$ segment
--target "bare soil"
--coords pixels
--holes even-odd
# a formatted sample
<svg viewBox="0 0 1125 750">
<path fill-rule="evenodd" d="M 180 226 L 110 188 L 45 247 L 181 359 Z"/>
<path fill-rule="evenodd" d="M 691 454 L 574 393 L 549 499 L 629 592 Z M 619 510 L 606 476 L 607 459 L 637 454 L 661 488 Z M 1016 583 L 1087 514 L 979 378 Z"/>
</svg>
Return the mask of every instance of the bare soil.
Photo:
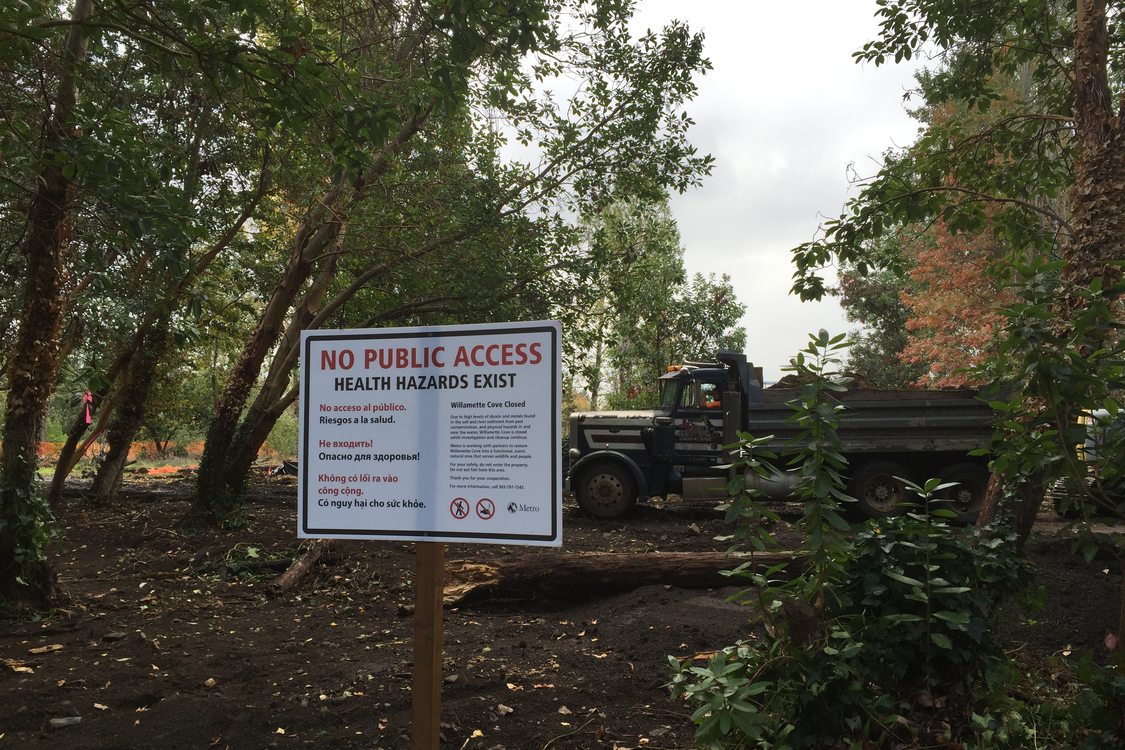
<svg viewBox="0 0 1125 750">
<path fill-rule="evenodd" d="M 69 510 L 60 518 L 63 532 L 51 552 L 63 594 L 59 607 L 41 618 L 0 621 L 0 748 L 408 748 L 409 744 L 414 556 L 412 544 L 349 542 L 290 594 L 272 598 L 266 586 L 276 572 L 239 566 L 296 554 L 294 480 L 260 476 L 251 494 L 246 529 L 185 533 L 175 524 L 188 508 L 191 477 L 131 476 L 116 507 L 97 509 L 84 506 L 80 482 L 68 488 Z M 750 611 L 727 600 L 736 589 L 686 590 L 660 585 L 578 601 L 494 601 L 445 611 L 442 747 L 458 750 L 559 750 L 691 747 L 693 729 L 683 705 L 668 697 L 668 657 L 700 656 L 751 634 Z M 1003 627 L 1014 648 L 1033 662 L 1061 652 L 1099 648 L 1117 619 L 1120 574 L 1110 562 L 1078 560 L 1048 523 L 1029 545 L 1047 593 L 1045 609 L 1031 614 L 1013 608 Z M 627 522 L 597 522 L 567 506 L 564 519 L 565 550 L 628 552 L 722 550 L 713 537 L 728 531 L 715 513 L 670 505 L 643 507 Z M 445 558 L 487 561 L 528 552 L 528 548 L 450 545 Z M 783 523 L 777 531 L 792 540 L 794 532 Z"/>
</svg>

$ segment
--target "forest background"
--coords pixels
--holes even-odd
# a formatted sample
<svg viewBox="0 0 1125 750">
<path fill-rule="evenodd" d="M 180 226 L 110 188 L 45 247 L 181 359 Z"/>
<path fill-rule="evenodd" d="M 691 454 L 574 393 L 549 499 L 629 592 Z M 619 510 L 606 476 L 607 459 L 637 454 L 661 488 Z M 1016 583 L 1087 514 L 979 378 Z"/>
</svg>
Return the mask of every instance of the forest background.
<svg viewBox="0 0 1125 750">
<path fill-rule="evenodd" d="M 249 470 L 270 434 L 281 444 L 291 434 L 299 331 L 308 329 L 554 318 L 564 321 L 570 393 L 585 405 L 641 405 L 653 401 L 652 377 L 670 362 L 746 344 L 729 276 L 688 276 L 667 195 L 699 185 L 714 163 L 690 144 L 688 106 L 708 65 L 702 36 L 678 22 L 635 37 L 629 0 L 511 0 L 363 3 L 346 0 L 300 5 L 272 0 L 137 2 L 77 0 L 68 6 L 26 1 L 0 11 L 0 169 L 0 333 L 5 399 L 0 478 L 0 598 L 47 601 L 52 581 L 44 554 L 64 481 L 94 441 L 104 439 L 90 495 L 95 505 L 113 503 L 134 440 L 203 437 L 194 501 L 184 524 L 238 525 Z M 931 54 L 914 93 L 921 136 L 909 147 L 889 151 L 840 216 L 794 252 L 794 294 L 812 300 L 833 291 L 822 269 L 839 266 L 842 303 L 866 327 L 849 367 L 872 385 L 904 387 L 1005 384 L 990 396 L 999 415 L 991 517 L 1010 512 L 1025 536 L 1046 486 L 1075 466 L 1076 418 L 1098 407 L 1116 415 L 1122 384 L 1119 326 L 1125 207 L 1123 12 L 1117 1 L 1006 0 L 984 15 L 956 0 L 885 0 L 877 4 L 877 36 L 855 56 L 874 65 Z M 61 443 L 50 480 L 40 486 L 38 451 L 52 437 Z"/>
<path fill-rule="evenodd" d="M 688 275 L 667 196 L 699 185 L 714 165 L 689 142 L 689 105 L 708 66 L 703 37 L 679 22 L 635 36 L 630 0 L 337 0 L 300 4 L 280 0 L 74 0 L 66 5 L 28 0 L 0 8 L 0 350 L 5 402 L 0 457 L 0 601 L 48 606 L 54 581 L 47 553 L 65 480 L 95 441 L 104 440 L 88 500 L 95 507 L 114 503 L 135 440 L 203 439 L 186 527 L 240 526 L 250 470 L 268 438 L 291 440 L 300 330 L 554 318 L 564 323 L 570 405 L 644 406 L 653 400 L 652 379 L 668 363 L 746 344 L 730 277 Z M 840 476 L 829 366 L 843 344 L 821 333 L 794 365 L 812 389 L 796 411 L 813 438 L 801 450 L 802 542 L 811 573 L 763 607 L 791 620 L 767 648 L 737 646 L 680 685 L 699 700 L 700 741 L 736 745 L 766 727 L 783 737 L 794 705 L 817 747 L 815 705 L 851 706 L 855 721 L 833 731 L 868 736 L 893 719 L 886 704 L 918 689 L 916 682 L 896 684 L 891 697 L 866 692 L 912 670 L 850 678 L 868 665 L 895 664 L 893 644 L 916 643 L 927 687 L 952 698 L 987 695 L 993 670 L 1005 664 L 986 627 L 1022 566 L 1019 555 L 1049 488 L 1071 477 L 1080 552 L 1121 556 L 1119 540 L 1086 523 L 1094 511 L 1120 515 L 1125 429 L 1087 463 L 1075 451 L 1094 412 L 1116 421 L 1125 391 L 1121 299 L 1125 252 L 1125 9 L 1118 0 L 998 0 L 985 6 L 966 0 L 878 0 L 873 39 L 854 56 L 875 66 L 924 54 L 931 59 L 910 96 L 921 131 L 916 143 L 887 152 L 873 175 L 857 178 L 853 200 L 810 241 L 793 249 L 793 293 L 805 300 L 836 293 L 863 330 L 846 366 L 861 382 L 884 387 L 980 386 L 997 415 L 989 496 L 979 524 L 1008 521 L 1011 530 L 959 531 L 913 515 L 854 533 L 839 515 Z M 1119 672 L 1096 671 L 1085 694 L 1112 720 L 1102 737 L 1112 744 L 1125 732 L 1125 653 L 1120 626 L 1104 643 Z M 933 580 L 930 551 L 944 555 L 943 575 L 964 563 L 971 587 Z M 39 446 L 54 437 L 61 445 L 46 478 L 40 476 Z M 734 503 L 743 536 L 757 533 L 751 506 Z M 754 696 L 776 693 L 794 702 L 777 714 Z M 793 664 L 764 685 L 753 678 L 780 663 Z M 929 596 L 962 597 L 931 614 Z M 723 681 L 739 668 L 747 675 L 731 694 Z M 872 574 L 879 590 L 848 600 Z M 901 541 L 899 568 L 882 558 Z M 924 500 L 939 488 L 936 480 L 916 488 Z M 872 617 L 873 596 L 888 614 Z"/>
<path fill-rule="evenodd" d="M 667 193 L 697 185 L 712 165 L 686 141 L 696 76 L 708 68 L 700 36 L 679 23 L 636 37 L 630 32 L 631 2 L 321 3 L 300 6 L 271 0 L 149 3 L 80 1 L 72 4 L 28 3 L 6 6 L 0 19 L 0 96 L 5 126 L 2 132 L 0 334 L 5 398 L 0 520 L 0 596 L 41 598 L 49 588 L 43 551 L 65 479 L 93 446 L 99 451 L 91 494 L 94 504 L 112 503 L 134 442 L 204 441 L 191 523 L 237 524 L 248 471 L 271 432 L 284 453 L 293 443 L 298 333 L 304 329 L 554 318 L 564 321 L 571 376 L 590 389 L 589 400 L 642 401 L 651 394 L 650 373 L 668 361 L 744 342 L 728 277 L 686 275 L 677 230 L 666 209 Z M 59 443 L 47 485 L 40 486 L 37 454 L 43 441 Z"/>
</svg>

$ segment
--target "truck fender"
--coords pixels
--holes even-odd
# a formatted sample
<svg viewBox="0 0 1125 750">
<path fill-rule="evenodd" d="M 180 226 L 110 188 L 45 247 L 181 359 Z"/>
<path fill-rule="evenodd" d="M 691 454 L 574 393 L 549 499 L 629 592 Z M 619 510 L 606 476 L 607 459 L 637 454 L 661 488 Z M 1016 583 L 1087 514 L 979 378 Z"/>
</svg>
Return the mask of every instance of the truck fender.
<svg viewBox="0 0 1125 750">
<path fill-rule="evenodd" d="M 583 467 L 588 466 L 600 461 L 608 460 L 627 467 L 636 481 L 642 500 L 647 494 L 648 482 L 640 466 L 631 458 L 619 452 L 610 450 L 599 450 L 583 456 L 577 461 L 571 465 L 569 473 L 566 479 L 566 489 L 573 490 L 572 479 L 580 475 Z"/>
</svg>

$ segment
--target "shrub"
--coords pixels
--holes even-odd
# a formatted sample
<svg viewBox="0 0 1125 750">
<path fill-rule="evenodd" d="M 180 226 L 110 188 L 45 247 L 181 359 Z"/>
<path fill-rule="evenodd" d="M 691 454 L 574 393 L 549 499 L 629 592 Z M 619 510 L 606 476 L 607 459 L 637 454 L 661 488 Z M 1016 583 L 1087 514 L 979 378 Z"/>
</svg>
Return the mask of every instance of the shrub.
<svg viewBox="0 0 1125 750">
<path fill-rule="evenodd" d="M 804 571 L 787 584 L 777 586 L 770 580 L 777 570 L 756 571 L 752 560 L 731 573 L 751 579 L 754 596 L 738 595 L 739 600 L 756 601 L 767 639 L 748 639 L 718 651 L 703 667 L 669 657 L 673 670 L 672 689 L 692 706 L 698 746 L 706 748 L 805 748 L 929 743 L 964 739 L 953 734 L 996 732 L 987 718 L 983 729 L 972 724 L 974 695 L 1008 670 L 1009 663 L 993 634 L 996 603 L 1019 589 L 1029 572 L 1010 529 L 953 527 L 945 520 L 952 512 L 929 507 L 934 494 L 950 486 L 932 478 L 924 486 L 910 485 L 920 498 L 918 512 L 867 523 L 852 535 L 839 513 L 845 464 L 836 434 L 841 406 L 836 395 L 845 388 L 830 371 L 842 341 L 821 331 L 789 368 L 811 381 L 791 405 L 804 447 L 797 456 L 798 497 L 803 503 Z M 731 538 L 739 548 L 764 549 L 774 541 L 761 522 L 777 518 L 759 507 L 743 479 L 736 475 L 726 513 L 740 524 Z M 735 466 L 740 472 L 776 473 L 760 446 L 767 441 L 741 434 Z"/>
</svg>

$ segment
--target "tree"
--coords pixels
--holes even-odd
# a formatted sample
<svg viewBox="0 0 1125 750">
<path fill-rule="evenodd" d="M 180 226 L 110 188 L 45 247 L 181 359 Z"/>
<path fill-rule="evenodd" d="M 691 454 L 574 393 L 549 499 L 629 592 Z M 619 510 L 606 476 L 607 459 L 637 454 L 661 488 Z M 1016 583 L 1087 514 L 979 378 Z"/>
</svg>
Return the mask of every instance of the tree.
<svg viewBox="0 0 1125 750">
<path fill-rule="evenodd" d="M 846 371 L 873 387 L 893 389 L 911 387 L 921 377 L 923 369 L 917 365 L 903 361 L 902 354 L 908 345 L 907 321 L 910 313 L 902 298 L 903 289 L 909 284 L 909 276 L 896 270 L 883 269 L 863 275 L 846 269 L 839 274 L 839 299 L 849 322 L 862 324 L 863 328 L 851 335 L 852 345 L 848 351 Z"/>
<path fill-rule="evenodd" d="M 636 311 L 636 316 L 623 318 L 617 330 L 617 344 L 610 359 L 616 387 L 610 404 L 619 407 L 650 407 L 659 401 L 658 376 L 666 371 L 668 366 L 690 360 L 710 361 L 718 349 L 744 351 L 747 333 L 738 323 L 746 308 L 738 302 L 728 275 L 720 276 L 695 274 L 690 281 L 658 289 L 664 297 L 650 308 Z"/>
<path fill-rule="evenodd" d="M 556 5 L 525 0 L 471 8 L 455 5 L 441 13 L 399 16 L 397 7 L 373 7 L 367 25 L 374 37 L 362 47 L 362 65 L 390 65 L 392 70 L 364 80 L 397 80 L 400 89 L 372 92 L 372 103 L 385 130 L 365 145 L 368 153 L 322 184 L 324 192 L 308 205 L 293 238 L 287 263 L 227 381 L 207 437 L 192 519 L 222 524 L 238 513 L 247 470 L 274 421 L 297 397 L 293 376 L 300 330 L 346 321 L 351 300 L 374 280 L 461 252 L 485 250 L 479 243 L 485 235 L 507 238 L 499 257 L 517 257 L 522 246 L 532 248 L 541 260 L 558 251 L 563 258 L 516 282 L 519 289 L 530 289 L 562 271 L 570 229 L 564 215 L 635 191 L 686 187 L 709 167 L 709 158 L 696 156 L 684 137 L 690 121 L 677 110 L 694 92 L 693 73 L 705 67 L 700 38 L 679 25 L 633 40 L 627 25 L 632 3 L 566 3 L 575 12 L 576 32 L 559 25 Z M 462 197 L 480 209 L 451 224 L 417 213 L 408 225 L 425 229 L 405 247 L 397 247 L 398 233 L 378 243 L 396 251 L 368 258 L 347 281 L 340 279 L 340 269 L 354 251 L 349 238 L 358 218 L 387 210 L 379 187 L 387 180 L 410 173 L 415 148 L 422 149 L 447 117 L 463 116 L 471 105 L 508 124 L 524 146 L 535 142 L 539 159 L 531 164 L 498 158 L 502 136 L 489 124 L 475 125 L 464 159 L 476 179 L 461 183 L 471 191 Z M 452 314 L 448 299 L 438 297 L 400 299 L 366 317 L 367 325 L 399 321 L 431 310 Z M 581 75 L 586 83 L 562 104 L 537 83 L 565 74 Z"/>
<path fill-rule="evenodd" d="M 669 351 L 671 324 L 668 311 L 675 291 L 682 289 L 686 280 L 679 234 L 666 202 L 623 201 L 604 208 L 586 220 L 590 261 L 589 271 L 580 284 L 581 295 L 575 304 L 586 309 L 577 326 L 571 329 L 570 345 L 576 348 L 568 357 L 586 385 L 591 409 L 596 410 L 606 394 L 616 394 L 619 400 L 636 399 L 638 380 L 642 387 L 662 371 L 674 352 Z"/>
<path fill-rule="evenodd" d="M 1113 305 L 1091 304 L 1099 297 L 1110 303 L 1120 294 L 1117 260 L 1125 255 L 1125 64 L 1119 52 L 1125 30 L 1119 3 L 1110 8 L 1104 0 L 1079 0 L 1074 5 L 1046 0 L 1003 0 L 990 5 L 987 14 L 963 0 L 889 0 L 880 7 L 881 35 L 857 53 L 857 59 L 881 64 L 888 59 L 909 58 L 929 42 L 941 52 L 941 67 L 920 81 L 929 106 L 956 101 L 958 110 L 948 119 L 931 123 L 915 145 L 891 156 L 837 220 L 826 223 L 823 237 L 795 249 L 795 292 L 806 298 L 822 296 L 825 287 L 817 269 L 832 258 L 854 265 L 862 274 L 877 264 L 865 252 L 866 244 L 897 224 L 943 220 L 951 235 L 989 228 L 996 239 L 1027 259 L 1060 256 L 1062 283 L 1052 315 L 1056 338 L 1074 341 L 1067 329 L 1103 332 L 1074 345 L 1091 353 L 1099 351 L 1109 328 L 1089 316 L 1112 315 Z M 1056 422 L 1043 408 L 1059 400 L 1058 371 L 1040 368 L 1017 373 L 1027 396 L 1027 421 Z M 1016 516 L 1022 531 L 1030 530 L 1046 474 L 1022 474 L 1014 491 Z M 1026 96 L 1006 97 L 1003 89 L 1015 75 L 1026 81 Z M 991 111 L 988 124 L 967 113 Z M 1059 431 L 1057 451 L 1066 451 L 1066 437 Z M 1082 396 L 1073 392 L 1065 398 L 1072 403 Z"/>
<path fill-rule="evenodd" d="M 118 302 L 134 298 L 121 292 L 131 285 L 150 291 L 162 288 L 166 279 L 195 279 L 207 262 L 227 246 L 251 214 L 208 210 L 260 192 L 258 143 L 275 132 L 333 111 L 311 94 L 322 91 L 339 68 L 302 62 L 297 46 L 305 20 L 301 10 L 282 0 L 244 0 L 203 5 L 177 0 L 150 7 L 112 0 L 98 4 L 76 0 L 68 18 L 53 3 L 6 4 L 0 12 L 0 97 L 6 105 L 0 223 L 6 233 L 1 273 L 24 280 L 22 303 L 5 294 L 1 303 L 19 321 L 18 330 L 6 325 L 0 338 L 14 337 L 7 364 L 8 392 L 0 473 L 0 597 L 42 599 L 47 590 L 42 551 L 50 526 L 50 514 L 35 489 L 36 451 L 46 403 L 53 389 L 61 358 L 81 337 L 85 325 L 64 326 L 66 312 L 88 291 Z M 105 386 L 119 379 L 158 321 L 169 320 L 189 284 L 173 284 L 171 295 L 137 295 L 138 306 L 119 305 L 126 344 L 111 356 Z M 230 105 L 221 113 L 226 122 L 240 122 L 239 137 L 211 140 L 213 108 L 199 105 L 209 96 Z M 254 162 L 225 162 L 234 147 L 253 143 Z M 17 260 L 10 251 L 17 243 L 24 252 Z"/>
<path fill-rule="evenodd" d="M 63 170 L 64 156 L 76 134 L 73 119 L 79 88 L 79 71 L 88 45 L 84 24 L 93 11 L 93 0 L 75 0 L 67 33 L 63 41 L 56 90 L 39 150 L 37 172 L 38 186 L 29 208 L 21 250 L 27 266 L 18 330 L 8 362 L 7 375 L 9 387 L 0 453 L 0 600 L 47 601 L 54 585 L 42 554 L 48 532 L 49 511 L 34 487 L 39 441 L 48 402 L 59 366 L 59 338 L 64 302 L 64 267 L 69 245 L 76 186 Z"/>
<path fill-rule="evenodd" d="M 872 284 L 865 281 L 866 275 L 848 265 L 850 305 L 860 308 L 862 320 L 887 292 L 886 283 L 897 281 L 903 318 L 899 323 L 897 356 L 906 356 L 902 365 L 915 371 L 918 386 L 955 386 L 967 384 L 973 377 L 969 369 L 983 360 L 982 345 L 991 342 L 1003 306 L 1010 300 L 1010 277 L 996 269 L 1003 265 L 1030 257 L 1049 256 L 1057 251 L 1048 240 L 1017 249 L 1009 238 L 1001 240 L 989 224 L 998 207 L 986 206 L 970 221 L 959 215 L 961 230 L 950 232 L 950 221 L 943 217 L 902 224 L 904 218 L 889 210 L 886 240 L 867 242 L 872 267 L 885 269 Z M 1030 67 L 1025 65 L 1010 73 L 994 72 L 988 77 L 996 104 L 983 110 L 960 100 L 946 98 L 936 88 L 942 76 L 924 70 L 919 76 L 919 92 L 925 101 L 911 113 L 926 129 L 920 146 L 903 163 L 923 158 L 942 159 L 956 137 L 967 139 L 975 160 L 999 165 L 1011 160 L 1006 151 L 989 151 L 988 133 L 1004 125 L 1014 107 L 1032 105 L 1036 92 Z M 1064 196 L 1051 197 L 1034 186 L 1025 186 L 1027 204 L 1046 207 L 1061 217 L 1068 213 Z M 949 162 L 955 171 L 942 176 L 942 188 L 953 190 L 961 187 L 962 165 Z M 850 356 L 862 357 L 866 351 L 863 345 Z M 1069 172 L 1069 163 L 1063 158 L 1058 166 Z M 977 229 L 971 225 L 978 217 L 985 223 Z M 871 301 L 863 298 L 868 291 L 876 296 Z M 980 180 L 970 170 L 968 178 Z"/>
<path fill-rule="evenodd" d="M 587 312 L 577 330 L 571 328 L 571 340 L 579 350 L 570 356 L 590 395 L 590 409 L 597 409 L 603 395 L 615 406 L 652 405 L 659 398 L 657 379 L 670 364 L 712 356 L 717 349 L 743 350 L 747 336 L 738 323 L 746 308 L 738 302 L 729 277 L 697 274 L 689 280 L 685 272 L 679 234 L 665 200 L 620 202 L 604 209 L 587 221 L 588 241 L 594 272 L 584 279 L 581 304 Z"/>
<path fill-rule="evenodd" d="M 993 353 L 995 339 L 1003 330 L 1003 307 L 1011 301 L 1011 294 L 990 271 L 1003 259 L 989 230 L 950 235 L 940 219 L 927 234 L 927 247 L 919 248 L 910 275 L 914 283 L 911 290 L 903 293 L 903 302 L 910 314 L 904 325 L 909 335 L 900 356 L 903 362 L 917 366 L 923 370 L 918 384 L 942 387 L 954 387 L 972 384 L 979 385 L 971 371 Z"/>
<path fill-rule="evenodd" d="M 97 421 L 89 431 L 82 410 L 74 417 L 47 495 L 53 507 L 60 505 L 63 482 L 97 434 L 109 437 L 111 459 L 100 463 L 97 485 L 117 486 L 129 444 L 141 425 L 153 373 L 185 318 L 180 307 L 199 304 L 196 285 L 209 266 L 241 239 L 242 229 L 267 191 L 269 146 L 278 144 L 266 126 L 281 119 L 297 119 L 304 112 L 270 100 L 265 77 L 289 70 L 288 82 L 275 86 L 289 96 L 301 93 L 301 77 L 292 73 L 293 56 L 270 49 L 299 18 L 267 3 L 212 5 L 203 10 L 181 3 L 167 3 L 147 14 L 136 14 L 128 4 L 105 3 L 95 21 L 101 30 L 86 67 L 85 85 L 97 98 L 81 114 L 89 143 L 72 155 L 71 168 L 84 184 L 71 275 L 83 281 L 68 290 L 70 314 L 64 339 L 77 347 L 84 357 Z"/>
</svg>

